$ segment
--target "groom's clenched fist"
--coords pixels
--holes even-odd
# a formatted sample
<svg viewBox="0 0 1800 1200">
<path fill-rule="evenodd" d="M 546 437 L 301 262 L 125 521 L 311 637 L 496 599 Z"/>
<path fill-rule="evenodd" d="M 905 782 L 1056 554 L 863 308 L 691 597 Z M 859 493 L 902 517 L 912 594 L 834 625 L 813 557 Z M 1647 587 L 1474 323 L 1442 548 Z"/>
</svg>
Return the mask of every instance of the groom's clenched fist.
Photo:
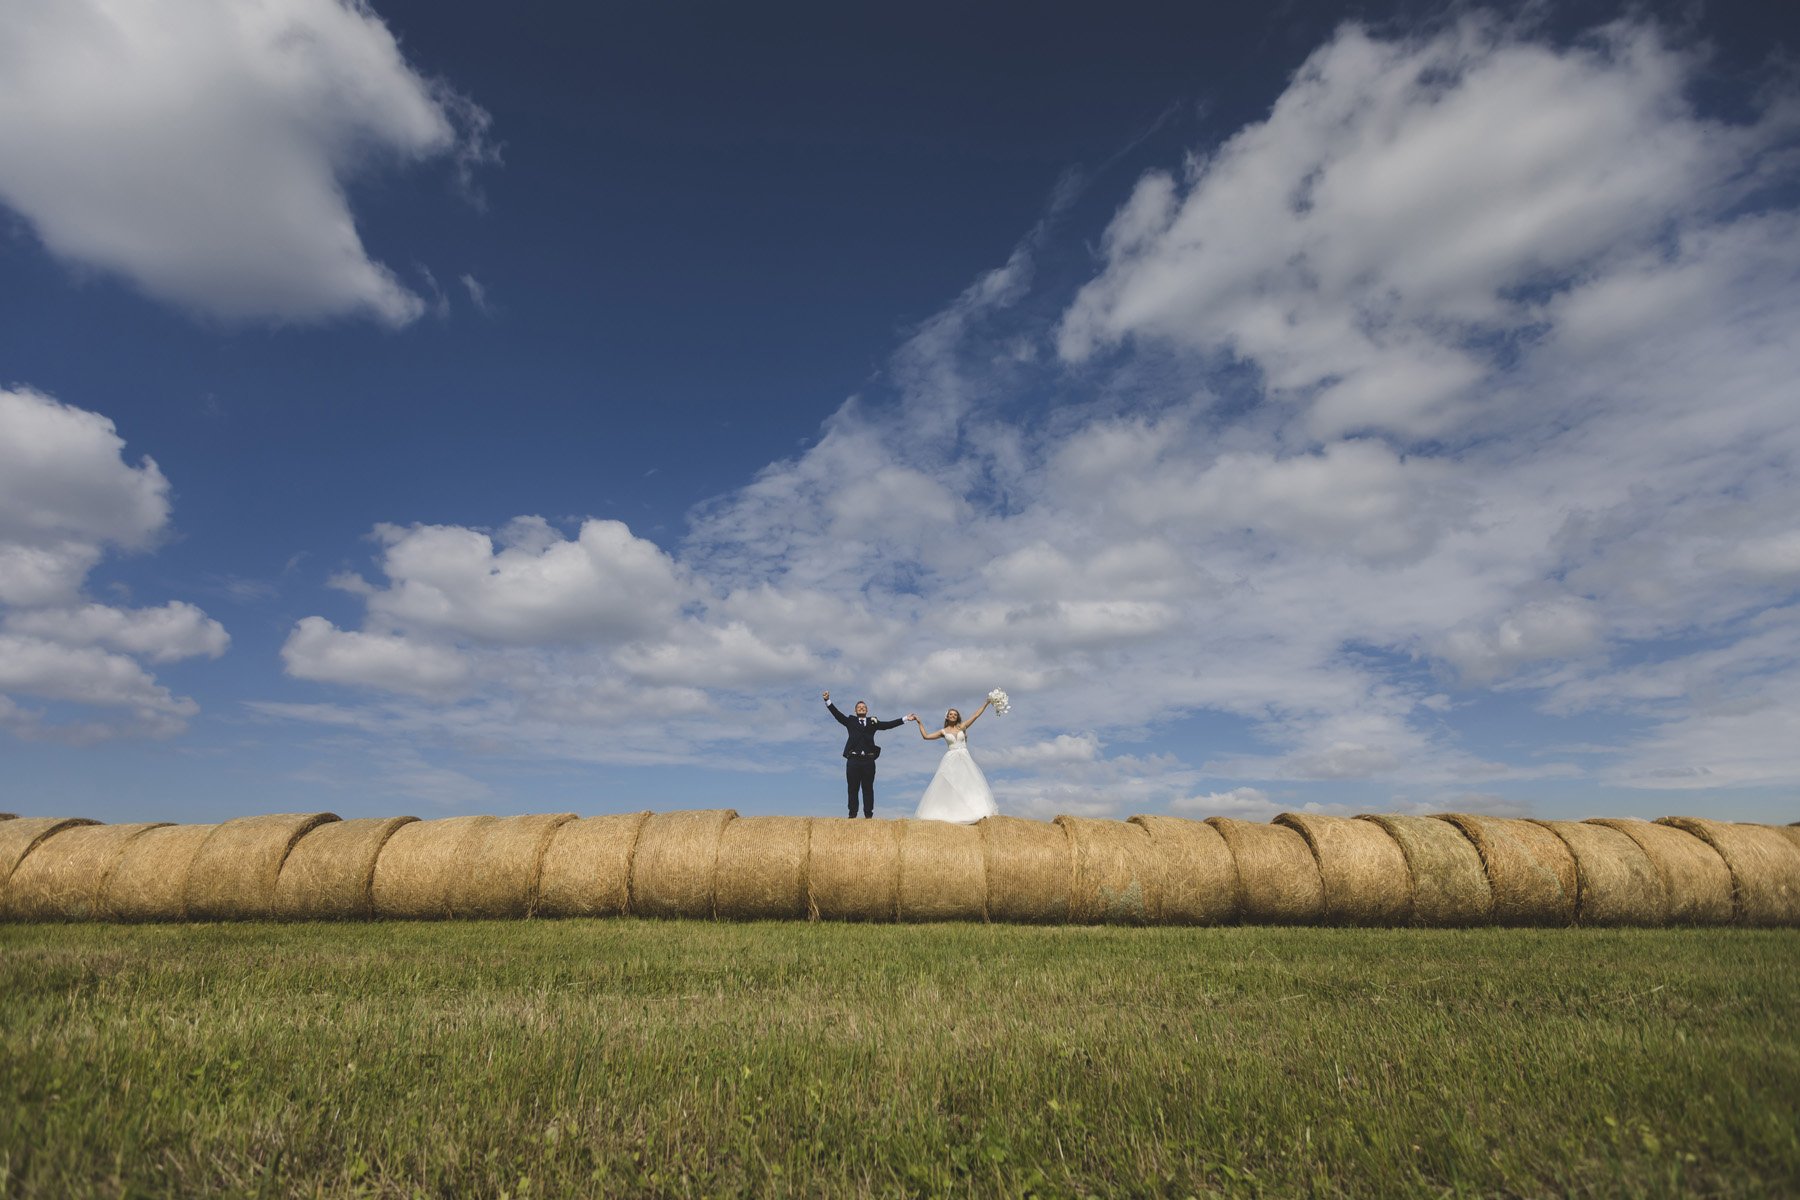
<svg viewBox="0 0 1800 1200">
<path fill-rule="evenodd" d="M 830 694 L 829 691 L 823 691 L 822 694 L 822 698 L 825 702 L 829 702 L 829 698 Z"/>
</svg>

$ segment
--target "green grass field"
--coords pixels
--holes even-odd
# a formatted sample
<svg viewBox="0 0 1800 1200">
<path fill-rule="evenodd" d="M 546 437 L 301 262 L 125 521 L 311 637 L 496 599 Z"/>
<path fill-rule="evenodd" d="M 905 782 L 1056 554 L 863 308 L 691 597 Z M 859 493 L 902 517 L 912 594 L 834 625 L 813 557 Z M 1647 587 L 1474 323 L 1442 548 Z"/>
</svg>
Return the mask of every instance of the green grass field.
<svg viewBox="0 0 1800 1200">
<path fill-rule="evenodd" d="M 1800 933 L 1789 931 L 1370 931 L 1235 928 L 1210 930 L 670 923 L 625 920 L 401 925 L 0 926 L 0 1196 L 159 1195 L 726 1195 L 1800 1195 Z"/>
</svg>

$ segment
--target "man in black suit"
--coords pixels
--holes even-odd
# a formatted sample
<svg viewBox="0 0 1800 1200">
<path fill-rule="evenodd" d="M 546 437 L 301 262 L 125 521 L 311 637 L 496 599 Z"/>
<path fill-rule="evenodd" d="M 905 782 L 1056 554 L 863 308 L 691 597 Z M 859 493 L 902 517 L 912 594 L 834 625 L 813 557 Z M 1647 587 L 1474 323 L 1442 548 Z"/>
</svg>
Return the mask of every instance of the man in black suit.
<svg viewBox="0 0 1800 1200">
<path fill-rule="evenodd" d="M 872 819 L 876 761 L 881 751 L 874 741 L 875 732 L 896 728 L 904 723 L 903 718 L 879 722 L 870 716 L 865 702 L 859 700 L 854 707 L 855 716 L 845 716 L 830 700 L 829 690 L 821 693 L 832 716 L 847 729 L 847 738 L 843 753 L 846 764 L 846 775 L 850 818 L 856 818 L 859 790 L 861 795 L 863 816 Z"/>
</svg>

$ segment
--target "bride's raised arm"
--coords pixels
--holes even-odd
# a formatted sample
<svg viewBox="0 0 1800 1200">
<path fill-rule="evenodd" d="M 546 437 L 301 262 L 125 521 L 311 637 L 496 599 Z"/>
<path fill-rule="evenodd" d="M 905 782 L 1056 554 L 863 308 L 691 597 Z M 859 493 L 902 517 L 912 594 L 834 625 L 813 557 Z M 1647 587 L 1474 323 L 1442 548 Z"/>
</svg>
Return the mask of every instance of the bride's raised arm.
<svg viewBox="0 0 1800 1200">
<path fill-rule="evenodd" d="M 978 711 L 961 724 L 965 730 L 972 725 L 990 706 L 992 703 L 991 698 L 986 700 Z"/>
<path fill-rule="evenodd" d="M 926 740 L 932 740 L 942 738 L 944 733 L 940 730 L 935 732 L 927 732 L 922 723 L 915 713 L 908 713 L 905 719 L 913 722 L 918 725 L 922 738 Z"/>
</svg>

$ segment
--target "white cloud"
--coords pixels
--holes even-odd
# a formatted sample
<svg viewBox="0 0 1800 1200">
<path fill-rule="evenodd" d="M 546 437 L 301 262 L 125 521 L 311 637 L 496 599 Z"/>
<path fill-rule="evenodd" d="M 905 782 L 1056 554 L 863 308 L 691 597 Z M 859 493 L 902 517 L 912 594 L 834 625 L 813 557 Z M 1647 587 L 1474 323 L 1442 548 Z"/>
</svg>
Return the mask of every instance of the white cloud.
<svg viewBox="0 0 1800 1200">
<path fill-rule="evenodd" d="M 386 549 L 381 563 L 391 585 L 369 598 L 370 611 L 400 627 L 432 630 L 488 642 L 523 644 L 590 639 L 620 640 L 667 625 L 685 598 L 685 588 L 673 561 L 653 543 L 635 536 L 620 521 L 586 520 L 575 539 L 565 539 L 539 517 L 518 518 L 503 531 L 499 547 L 488 534 L 454 526 L 380 526 L 375 533 Z"/>
<path fill-rule="evenodd" d="M 73 646 L 102 645 L 156 662 L 168 662 L 198 656 L 219 658 L 229 646 L 229 636 L 218 622 L 187 602 L 173 602 L 154 609 L 124 609 L 93 603 L 66 609 L 44 609 L 10 612 L 4 618 L 5 630 Z"/>
<path fill-rule="evenodd" d="M 413 163 L 434 157 L 481 158 L 486 114 L 411 68 L 388 28 L 366 5 L 349 0 L 146 0 L 122 5 L 93 0 L 17 0 L 0 14 L 0 200 L 24 217 L 50 252 L 71 262 L 121 275 L 152 296 L 223 319 L 308 321 L 360 312 L 398 326 L 420 316 L 425 302 L 366 252 L 347 201 L 346 185 L 377 160 Z"/>
<path fill-rule="evenodd" d="M 27 389 L 0 390 L 0 603 L 30 605 L 70 601 L 107 546 L 144 549 L 162 529 L 169 514 L 168 483 L 154 461 L 146 457 L 135 467 L 122 460 L 124 442 L 109 419 Z"/>
<path fill-rule="evenodd" d="M 340 630 L 322 617 L 306 617 L 299 622 L 280 651 L 288 672 L 298 678 L 431 696 L 453 693 L 469 678 L 469 666 L 454 650 L 392 635 Z"/>
<path fill-rule="evenodd" d="M 1436 436 L 1469 418 L 1470 391 L 1491 370 L 1479 338 L 1514 333 L 1536 323 L 1531 289 L 1606 268 L 1661 236 L 1669 221 L 1723 206 L 1744 183 L 1747 162 L 1775 141 L 1778 129 L 1727 126 L 1696 116 L 1683 91 L 1696 66 L 1692 56 L 1669 47 L 1653 24 L 1619 22 L 1577 46 L 1556 48 L 1525 38 L 1489 17 L 1467 17 L 1445 33 L 1385 42 L 1352 25 L 1310 57 L 1267 118 L 1192 161 L 1184 179 L 1148 175 L 1107 234 L 1104 269 L 1071 306 L 1060 328 L 1060 348 L 1074 362 L 1134 336 L 1241 355 L 1261 368 L 1273 392 L 1308 403 L 1307 429 L 1318 438 L 1373 428 L 1409 437 Z"/>
<path fill-rule="evenodd" d="M 230 643 L 224 627 L 191 604 L 178 601 L 154 608 L 134 609 L 95 603 L 83 594 L 84 582 L 109 548 L 144 551 L 164 532 L 169 514 L 169 483 L 148 456 L 133 467 L 124 458 L 125 443 L 109 419 L 26 389 L 0 390 L 0 692 L 111 712 L 101 719 L 70 719 L 4 696 L 5 726 L 21 737 L 91 742 L 122 735 L 166 736 L 181 731 L 199 708 L 191 699 L 172 695 L 139 662 L 168 662 L 196 656 L 219 657 Z"/>
</svg>

